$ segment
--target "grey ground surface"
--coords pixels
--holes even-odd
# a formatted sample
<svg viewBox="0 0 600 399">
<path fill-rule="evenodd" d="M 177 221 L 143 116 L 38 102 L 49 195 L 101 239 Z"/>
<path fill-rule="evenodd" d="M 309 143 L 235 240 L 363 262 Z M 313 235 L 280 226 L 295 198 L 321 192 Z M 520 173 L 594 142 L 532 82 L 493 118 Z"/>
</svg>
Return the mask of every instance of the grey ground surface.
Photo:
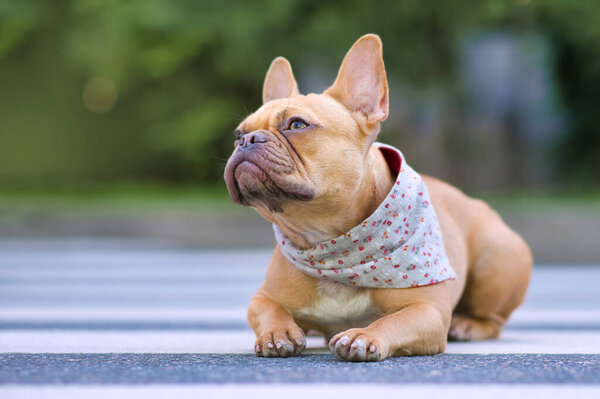
<svg viewBox="0 0 600 399">
<path fill-rule="evenodd" d="M 389 359 L 379 363 L 344 363 L 322 354 L 302 356 L 298 358 L 274 359 L 257 358 L 252 355 L 211 354 L 16 354 L 0 355 L 0 380 L 5 383 L 56 384 L 142 384 L 151 382 L 161 384 L 202 383 L 380 383 L 404 384 L 409 383 L 448 384 L 481 383 L 536 384 L 542 383 L 561 384 L 600 384 L 600 355 L 547 355 L 525 354 L 495 355 L 456 355 L 446 354 L 431 356 Z"/>
<path fill-rule="evenodd" d="M 600 392 L 600 266 L 563 264 L 536 266 L 527 300 L 510 321 L 500 340 L 475 343 L 450 343 L 445 354 L 426 357 L 395 358 L 376 364 L 352 364 L 336 361 L 318 337 L 310 337 L 306 353 L 299 358 L 279 359 L 255 358 L 252 354 L 254 337 L 244 320 L 248 301 L 263 279 L 271 251 L 261 250 L 184 250 L 142 241 L 80 239 L 54 241 L 0 240 L 0 397 L 38 397 L 27 387 L 54 386 L 48 397 L 65 397 L 71 387 L 83 387 L 85 396 L 106 398 L 104 389 L 114 386 L 138 387 L 148 384 L 176 387 L 195 387 L 208 397 L 201 387 L 208 386 L 212 392 L 224 383 L 269 387 L 271 383 L 292 384 L 298 388 L 328 384 L 383 387 L 403 384 L 435 390 L 435 395 L 465 384 L 483 389 L 498 394 L 497 387 L 529 386 L 533 387 L 562 386 L 565 397 L 573 397 L 571 389 L 585 389 L 593 397 Z M 228 391 L 233 398 L 240 393 Z"/>
</svg>

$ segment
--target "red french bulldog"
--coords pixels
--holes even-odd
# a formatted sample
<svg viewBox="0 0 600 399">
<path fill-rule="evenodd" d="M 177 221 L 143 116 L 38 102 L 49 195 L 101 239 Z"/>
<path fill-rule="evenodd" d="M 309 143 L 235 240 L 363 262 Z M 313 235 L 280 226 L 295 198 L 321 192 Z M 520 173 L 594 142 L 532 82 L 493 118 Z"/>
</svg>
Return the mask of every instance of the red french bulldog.
<svg viewBox="0 0 600 399">
<path fill-rule="evenodd" d="M 478 340 L 496 338 L 513 310 L 523 301 L 528 286 L 533 261 L 529 247 L 488 205 L 435 178 L 419 175 L 410 168 L 400 151 L 375 142 L 382 122 L 388 117 L 388 88 L 380 38 L 370 33 L 360 38 L 347 53 L 334 84 L 321 94 L 299 94 L 289 61 L 280 57 L 273 60 L 264 82 L 262 107 L 245 119 L 236 129 L 235 149 L 226 166 L 225 178 L 232 201 L 251 207 L 273 224 L 278 242 L 269 265 L 265 280 L 252 299 L 248 311 L 248 320 L 257 336 L 254 350 L 257 356 L 282 357 L 299 355 L 305 347 L 305 335 L 308 330 L 320 331 L 328 341 L 330 350 L 338 359 L 350 361 L 378 361 L 392 356 L 437 354 L 444 351 L 448 340 Z"/>
</svg>

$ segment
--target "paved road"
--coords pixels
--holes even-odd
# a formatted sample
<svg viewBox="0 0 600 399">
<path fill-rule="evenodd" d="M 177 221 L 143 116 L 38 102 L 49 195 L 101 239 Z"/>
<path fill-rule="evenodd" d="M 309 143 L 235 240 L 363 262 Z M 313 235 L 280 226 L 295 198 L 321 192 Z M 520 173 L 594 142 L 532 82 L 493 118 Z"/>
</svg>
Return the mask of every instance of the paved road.
<svg viewBox="0 0 600 399">
<path fill-rule="evenodd" d="M 245 323 L 245 309 L 250 296 L 262 280 L 270 253 L 263 251 L 180 251 L 138 242 L 61 241 L 54 244 L 0 241 L 0 397 L 131 397 L 139 394 L 148 397 L 234 397 L 245 396 L 280 397 L 282 388 L 287 396 L 326 395 L 358 396 L 401 393 L 417 397 L 440 395 L 447 397 L 494 397 L 543 395 L 547 397 L 600 397 L 600 266 L 537 266 L 527 302 L 514 316 L 500 340 L 474 343 L 450 343 L 446 354 L 429 357 L 395 358 L 376 364 L 347 364 L 334 360 L 319 337 L 310 338 L 305 356 L 292 359 L 259 359 L 252 356 L 253 335 Z"/>
</svg>

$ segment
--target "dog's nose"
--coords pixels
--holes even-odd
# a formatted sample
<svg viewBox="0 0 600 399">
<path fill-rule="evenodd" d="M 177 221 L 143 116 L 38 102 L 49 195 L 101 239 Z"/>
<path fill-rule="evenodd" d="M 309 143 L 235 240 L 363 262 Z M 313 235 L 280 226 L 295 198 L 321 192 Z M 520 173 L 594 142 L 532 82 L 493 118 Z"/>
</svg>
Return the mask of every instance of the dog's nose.
<svg viewBox="0 0 600 399">
<path fill-rule="evenodd" d="M 264 143 L 268 141 L 267 137 L 259 131 L 254 131 L 256 132 L 251 132 L 246 134 L 242 136 L 241 141 L 239 147 L 243 149 L 249 149 L 256 144 Z"/>
</svg>

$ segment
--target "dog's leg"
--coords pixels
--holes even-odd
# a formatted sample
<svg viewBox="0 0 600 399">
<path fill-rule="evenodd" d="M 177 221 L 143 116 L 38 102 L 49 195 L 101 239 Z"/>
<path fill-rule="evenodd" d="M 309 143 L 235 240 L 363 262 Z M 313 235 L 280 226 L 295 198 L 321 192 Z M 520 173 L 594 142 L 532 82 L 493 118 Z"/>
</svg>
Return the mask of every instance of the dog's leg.
<svg viewBox="0 0 600 399">
<path fill-rule="evenodd" d="M 497 222 L 486 224 L 486 229 L 475 236 L 473 246 L 476 256 L 470 269 L 463 295 L 453 315 L 449 332 L 449 339 L 459 341 L 492 339 L 498 337 L 501 332 L 506 321 L 514 309 L 523 301 L 528 286 L 533 262 L 531 252 L 524 241 L 494 214 L 490 217 Z"/>
<path fill-rule="evenodd" d="M 271 299 L 261 296 L 258 294 L 251 300 L 248 312 L 248 320 L 251 327 L 256 334 L 257 338 L 254 348 L 256 356 L 273 357 L 282 357 L 297 356 L 304 350 L 306 343 L 305 337 L 303 332 L 295 322 L 289 310 Z"/>
<path fill-rule="evenodd" d="M 374 322 L 366 328 L 356 328 L 347 330 L 336 335 L 330 340 L 329 347 L 332 353 L 340 360 L 353 361 L 378 361 L 394 355 L 428 355 L 440 353 L 445 350 L 447 339 L 446 339 L 451 310 L 442 310 L 428 303 L 417 303 L 405 307 L 399 311 L 388 315 Z"/>
</svg>

